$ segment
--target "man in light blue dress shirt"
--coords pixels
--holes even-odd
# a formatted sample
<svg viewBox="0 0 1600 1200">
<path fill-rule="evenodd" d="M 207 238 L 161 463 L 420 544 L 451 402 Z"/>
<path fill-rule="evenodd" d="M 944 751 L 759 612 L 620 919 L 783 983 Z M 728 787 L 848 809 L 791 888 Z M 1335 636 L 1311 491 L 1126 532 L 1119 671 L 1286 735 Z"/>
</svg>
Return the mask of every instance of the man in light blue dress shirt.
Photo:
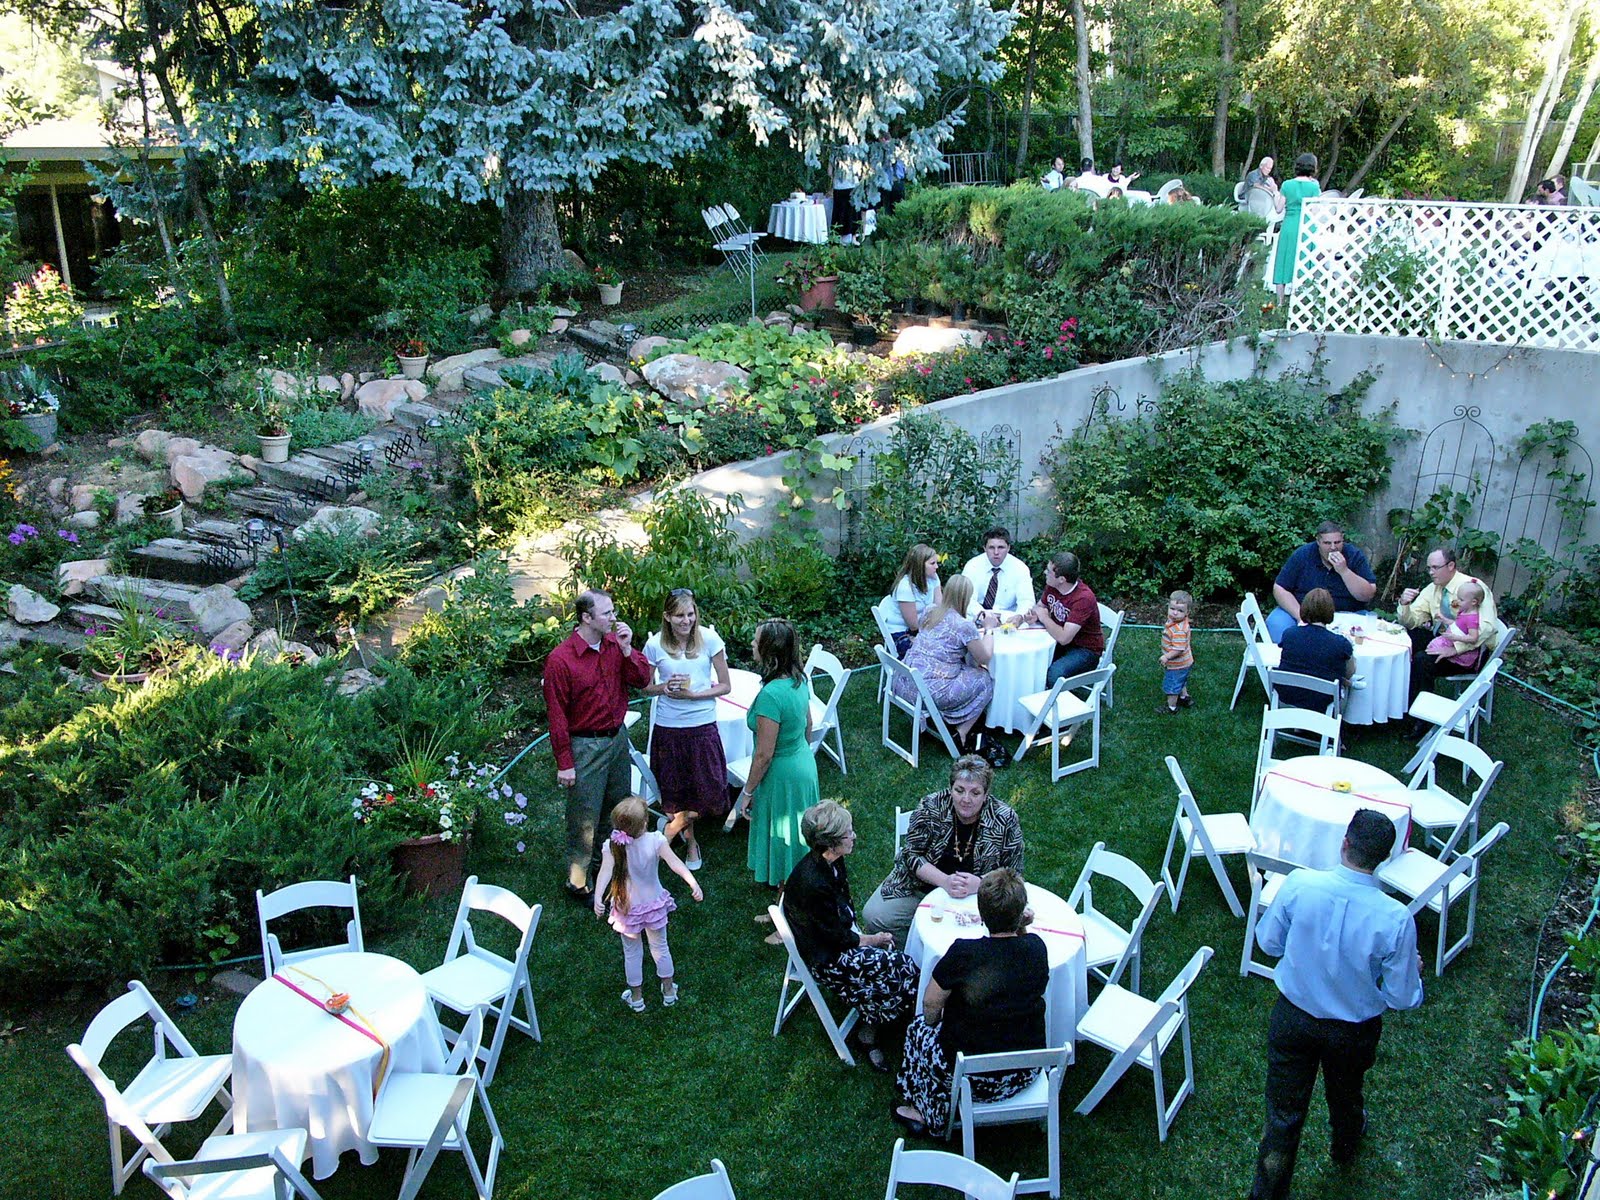
<svg viewBox="0 0 1600 1200">
<path fill-rule="evenodd" d="M 1269 1022 L 1265 1131 L 1260 1146 L 1251 1200 L 1280 1200 L 1288 1195 L 1305 1118 L 1319 1067 L 1323 1073 L 1331 1130 L 1330 1157 L 1340 1166 L 1354 1159 L 1365 1131 L 1364 1076 L 1374 1063 L 1385 1010 L 1417 1008 L 1423 1000 L 1415 924 L 1404 905 L 1381 891 L 1372 873 L 1392 852 L 1396 834 L 1392 820 L 1374 810 L 1362 809 L 1350 821 L 1341 850 L 1341 866 L 1330 871 L 1298 870 L 1288 876 L 1256 929 L 1257 943 L 1266 954 L 1281 957 L 1274 974 L 1280 995 Z"/>
</svg>

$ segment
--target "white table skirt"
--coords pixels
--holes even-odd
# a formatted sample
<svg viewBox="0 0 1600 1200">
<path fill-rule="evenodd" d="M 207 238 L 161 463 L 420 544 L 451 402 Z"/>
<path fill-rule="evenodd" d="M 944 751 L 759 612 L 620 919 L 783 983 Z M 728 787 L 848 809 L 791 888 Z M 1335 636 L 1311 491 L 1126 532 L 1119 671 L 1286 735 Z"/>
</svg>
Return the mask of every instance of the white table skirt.
<svg viewBox="0 0 1600 1200">
<path fill-rule="evenodd" d="M 1352 627 L 1361 626 L 1364 632 L 1364 641 L 1353 646 L 1356 672 L 1366 678 L 1366 688 L 1348 690 L 1343 715 L 1344 721 L 1358 726 L 1404 719 L 1409 707 L 1411 644 L 1405 631 L 1391 632 L 1392 626 L 1380 628 L 1377 617 L 1340 612 L 1335 617 L 1331 628 L 1349 638 Z"/>
<path fill-rule="evenodd" d="M 1045 690 L 1045 681 L 1056 643 L 1047 631 L 1040 629 L 997 631 L 993 637 L 994 653 L 988 666 L 996 688 L 987 714 L 988 725 L 1020 734 L 1029 726 L 1031 718 L 1018 702 L 1025 696 Z"/>
<path fill-rule="evenodd" d="M 787 200 L 771 205 L 769 212 L 768 231 L 773 236 L 796 242 L 820 244 L 827 240 L 828 223 L 826 210 L 823 204 L 811 200 L 800 202 Z"/>
<path fill-rule="evenodd" d="M 1087 1009 L 1088 976 L 1084 933 L 1081 919 L 1062 898 L 1040 886 L 1028 882 L 1026 888 L 1034 919 L 1029 931 L 1038 934 L 1046 944 L 1049 953 L 1048 1020 L 1047 1034 L 1052 1048 L 1076 1040 L 1077 1021 Z M 922 998 L 935 966 L 957 938 L 977 938 L 988 934 L 978 917 L 976 895 L 955 900 L 942 888 L 932 891 L 917 908 L 907 942 L 907 953 L 920 965 L 917 1012 L 921 1012 Z M 934 913 L 943 908 L 942 920 L 934 920 Z"/>
<path fill-rule="evenodd" d="M 1331 756 L 1305 756 L 1289 759 L 1268 773 L 1250 825 L 1261 853 L 1316 870 L 1339 866 L 1341 846 L 1347 826 L 1357 809 L 1370 808 L 1388 815 L 1396 825 L 1395 855 L 1404 850 L 1409 834 L 1412 797 L 1402 783 L 1381 769 L 1355 759 Z M 1350 791 L 1336 790 L 1335 784 L 1348 783 Z"/>
<path fill-rule="evenodd" d="M 306 1128 L 315 1177 L 323 1180 L 335 1172 L 341 1153 L 355 1148 L 367 1166 L 377 1161 L 377 1151 L 367 1138 L 383 1048 L 359 1029 L 330 1014 L 277 979 L 268 979 L 246 997 L 235 1016 L 232 1089 L 235 1101 L 235 1129 L 240 1132 L 295 1128 Z M 446 1048 L 434 1010 L 418 973 L 406 963 L 380 954 L 347 952 L 314 957 L 279 973 L 318 1001 L 338 990 L 351 995 L 350 1023 L 368 1026 L 389 1045 L 388 1071 L 403 1073 L 438 1072 L 445 1066 Z"/>
<path fill-rule="evenodd" d="M 730 673 L 731 691 L 726 696 L 718 698 L 716 703 L 718 732 L 728 763 L 752 755 L 754 747 L 754 736 L 747 723 L 748 712 L 761 688 L 760 675 L 747 670 L 731 669 Z"/>
</svg>

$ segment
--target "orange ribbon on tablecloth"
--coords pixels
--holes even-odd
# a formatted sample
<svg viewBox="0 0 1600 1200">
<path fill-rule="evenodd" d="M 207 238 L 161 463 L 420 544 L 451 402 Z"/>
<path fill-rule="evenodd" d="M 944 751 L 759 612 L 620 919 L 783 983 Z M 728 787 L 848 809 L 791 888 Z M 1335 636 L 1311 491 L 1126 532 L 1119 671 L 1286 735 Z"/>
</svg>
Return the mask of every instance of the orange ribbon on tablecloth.
<svg viewBox="0 0 1600 1200">
<path fill-rule="evenodd" d="M 375 1099 L 390 1062 L 391 1047 L 377 1032 L 367 1018 L 352 1006 L 346 1010 L 355 1014 L 361 1023 L 351 1019 L 343 1013 L 334 1013 L 326 1008 L 326 998 L 319 999 L 279 973 L 271 977 L 352 1029 L 376 1043 L 381 1051 L 379 1066 L 373 1081 L 373 1095 Z M 334 994 L 331 985 L 300 968 L 286 967 L 329 990 L 329 995 Z"/>
</svg>

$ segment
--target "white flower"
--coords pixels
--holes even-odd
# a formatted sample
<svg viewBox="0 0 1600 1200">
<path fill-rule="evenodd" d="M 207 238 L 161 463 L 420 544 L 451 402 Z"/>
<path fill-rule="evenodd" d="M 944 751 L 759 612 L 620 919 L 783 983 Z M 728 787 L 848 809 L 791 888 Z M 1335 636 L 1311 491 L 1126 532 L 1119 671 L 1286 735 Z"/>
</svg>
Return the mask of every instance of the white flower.
<svg viewBox="0 0 1600 1200">
<path fill-rule="evenodd" d="M 453 828 L 453 820 L 448 812 L 442 811 L 439 818 L 439 822 L 441 830 L 447 831 Z"/>
<path fill-rule="evenodd" d="M 526 848 L 524 842 L 519 841 L 515 844 L 515 848 L 518 854 L 524 853 Z"/>
</svg>

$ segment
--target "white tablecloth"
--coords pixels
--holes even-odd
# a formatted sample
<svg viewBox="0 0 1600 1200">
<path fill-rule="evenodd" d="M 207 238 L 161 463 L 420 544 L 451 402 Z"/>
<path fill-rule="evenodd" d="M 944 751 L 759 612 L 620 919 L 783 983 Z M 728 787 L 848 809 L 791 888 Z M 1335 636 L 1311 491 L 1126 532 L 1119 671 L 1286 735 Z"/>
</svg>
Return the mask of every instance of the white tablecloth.
<svg viewBox="0 0 1600 1200">
<path fill-rule="evenodd" d="M 1045 690 L 1046 676 L 1056 644 L 1052 636 L 1042 628 L 1009 631 L 997 630 L 993 636 L 994 651 L 989 667 L 995 686 L 994 694 L 986 716 L 990 726 L 1015 732 L 1023 732 L 1032 720 L 1018 702 L 1022 697 Z"/>
<path fill-rule="evenodd" d="M 1370 808 L 1390 816 L 1397 828 L 1395 854 L 1403 851 L 1410 832 L 1410 794 L 1402 783 L 1381 769 L 1358 760 L 1332 756 L 1304 756 L 1287 760 L 1269 772 L 1250 824 L 1261 853 L 1306 867 L 1326 870 L 1339 865 L 1341 845 L 1350 820 L 1359 808 Z M 1351 785 L 1348 792 L 1334 789 L 1340 781 Z"/>
<path fill-rule="evenodd" d="M 726 760 L 730 763 L 753 754 L 754 736 L 747 724 L 748 712 L 761 688 L 760 676 L 754 672 L 740 669 L 730 669 L 731 692 L 716 700 L 716 721 Z"/>
<path fill-rule="evenodd" d="M 828 228 L 826 210 L 823 204 L 815 201 L 797 201 L 787 200 L 771 205 L 769 212 L 768 230 L 771 235 L 794 242 L 821 243 L 826 242 Z"/>
<path fill-rule="evenodd" d="M 243 1132 L 300 1127 L 307 1130 L 315 1178 L 324 1179 L 333 1173 L 343 1152 L 357 1148 L 364 1164 L 376 1163 L 378 1153 L 364 1135 L 370 1124 L 383 1048 L 362 1030 L 363 1022 L 390 1046 L 388 1070 L 403 1073 L 438 1072 L 444 1068 L 447 1047 L 419 974 L 406 963 L 380 954 L 348 952 L 315 957 L 278 974 L 318 1001 L 339 990 L 351 995 L 351 1008 L 343 1021 L 276 978 L 269 979 L 246 996 L 235 1017 L 232 1086 L 236 1131 Z"/>
<path fill-rule="evenodd" d="M 1088 975 L 1084 934 L 1081 919 L 1060 896 L 1030 882 L 1026 886 L 1034 920 L 1029 930 L 1044 939 L 1049 952 L 1048 1035 L 1052 1047 L 1075 1041 L 1078 1019 L 1087 1008 Z M 921 972 L 918 988 L 917 1012 L 921 1013 L 921 1000 L 935 966 L 956 939 L 986 936 L 987 932 L 978 917 L 976 895 L 954 900 L 941 888 L 930 893 L 917 909 L 907 941 L 907 952 L 919 965 Z M 941 907 L 944 915 L 940 921 L 933 918 Z"/>
<path fill-rule="evenodd" d="M 1364 630 L 1364 641 L 1354 645 L 1355 671 L 1366 678 L 1367 686 L 1363 689 L 1350 689 L 1347 693 L 1343 718 L 1347 723 L 1365 725 L 1403 719 L 1408 712 L 1411 656 L 1411 644 L 1405 631 L 1393 632 L 1379 628 L 1377 618 L 1349 613 L 1338 613 L 1331 628 L 1349 638 L 1352 628 L 1359 625 Z"/>
</svg>

